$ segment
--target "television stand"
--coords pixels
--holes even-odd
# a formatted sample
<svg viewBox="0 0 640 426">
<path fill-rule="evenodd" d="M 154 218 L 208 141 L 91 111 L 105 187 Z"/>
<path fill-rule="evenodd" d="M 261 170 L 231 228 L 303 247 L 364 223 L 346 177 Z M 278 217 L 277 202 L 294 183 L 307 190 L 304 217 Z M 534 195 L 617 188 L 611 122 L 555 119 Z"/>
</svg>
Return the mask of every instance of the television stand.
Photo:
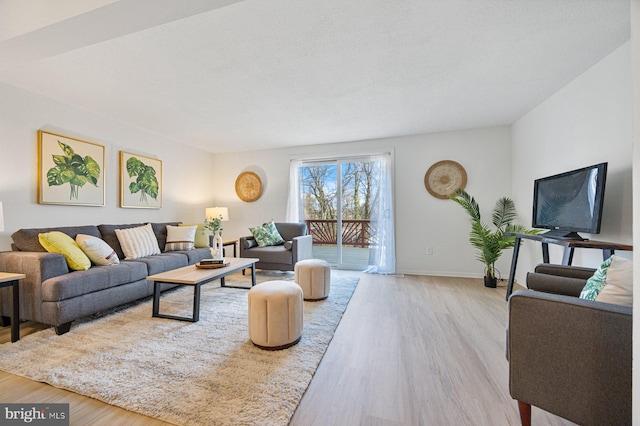
<svg viewBox="0 0 640 426">
<path fill-rule="evenodd" d="M 574 240 L 588 241 L 588 239 L 582 237 L 576 232 L 554 229 L 537 235 L 541 235 L 547 238 Z"/>
<path fill-rule="evenodd" d="M 522 239 L 526 239 L 540 242 L 542 246 L 543 263 L 549 263 L 549 255 L 548 244 L 556 244 L 564 247 L 564 252 L 562 265 L 571 265 L 575 248 L 583 248 L 598 249 L 602 250 L 603 260 L 605 260 L 614 254 L 615 250 L 632 251 L 633 247 L 632 245 L 598 241 L 578 239 L 571 239 L 560 237 L 548 236 L 549 233 L 537 234 L 511 233 L 506 231 L 505 236 L 515 236 L 515 241 L 506 296 L 507 301 L 512 293 L 520 245 Z"/>
</svg>

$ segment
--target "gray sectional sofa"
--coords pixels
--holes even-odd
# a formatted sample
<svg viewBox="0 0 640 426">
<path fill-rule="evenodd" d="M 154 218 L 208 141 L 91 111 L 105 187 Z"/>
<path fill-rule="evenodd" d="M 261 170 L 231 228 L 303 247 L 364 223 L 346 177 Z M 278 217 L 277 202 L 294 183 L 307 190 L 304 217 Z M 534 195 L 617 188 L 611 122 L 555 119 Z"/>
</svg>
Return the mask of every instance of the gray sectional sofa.
<svg viewBox="0 0 640 426">
<path fill-rule="evenodd" d="M 202 248 L 185 251 L 164 252 L 167 225 L 177 226 L 179 222 L 151 223 L 162 254 L 131 260 L 126 260 L 114 230 L 143 226 L 144 223 L 132 224 L 65 227 L 34 229 L 21 229 L 13 234 L 12 251 L 0 252 L 0 271 L 22 273 L 27 276 L 20 284 L 20 316 L 22 320 L 30 320 L 54 326 L 57 334 L 63 334 L 69 331 L 71 324 L 74 320 L 148 296 L 153 293 L 153 283 L 146 280 L 147 276 L 196 263 L 211 256 L 210 248 Z M 101 238 L 113 248 L 120 259 L 120 264 L 108 266 L 93 266 L 85 271 L 70 271 L 63 255 L 46 252 L 38 240 L 38 234 L 51 231 L 60 231 L 75 239 L 77 234 L 86 234 Z M 0 290 L 0 313 L 3 325 L 7 325 L 11 311 L 9 288 Z"/>
</svg>

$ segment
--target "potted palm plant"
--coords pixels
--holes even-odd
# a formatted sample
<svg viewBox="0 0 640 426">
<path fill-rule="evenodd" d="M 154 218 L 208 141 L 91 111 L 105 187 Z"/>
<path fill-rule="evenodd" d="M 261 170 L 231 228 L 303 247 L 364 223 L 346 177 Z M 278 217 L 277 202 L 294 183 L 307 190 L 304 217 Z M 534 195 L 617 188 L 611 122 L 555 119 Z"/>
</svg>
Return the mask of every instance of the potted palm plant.
<svg viewBox="0 0 640 426">
<path fill-rule="evenodd" d="M 502 251 L 515 245 L 515 237 L 505 235 L 505 233 L 529 233 L 534 234 L 539 231 L 527 229 L 523 226 L 513 223 L 517 215 L 513 200 L 507 197 L 502 197 L 497 201 L 492 214 L 492 222 L 496 230 L 492 230 L 490 226 L 482 221 L 479 206 L 475 199 L 464 190 L 458 189 L 450 198 L 461 206 L 470 216 L 471 229 L 469 239 L 470 243 L 477 251 L 477 259 L 485 265 L 484 276 L 484 286 L 493 288 L 497 286 L 495 263 L 500 258 Z"/>
</svg>

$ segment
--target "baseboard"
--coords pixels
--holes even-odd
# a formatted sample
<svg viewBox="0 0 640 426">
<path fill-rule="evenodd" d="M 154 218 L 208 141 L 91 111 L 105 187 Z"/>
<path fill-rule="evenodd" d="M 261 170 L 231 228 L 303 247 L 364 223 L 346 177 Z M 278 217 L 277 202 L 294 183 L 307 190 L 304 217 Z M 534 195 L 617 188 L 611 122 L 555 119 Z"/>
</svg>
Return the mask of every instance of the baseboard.
<svg viewBox="0 0 640 426">
<path fill-rule="evenodd" d="M 483 278 L 484 274 L 474 274 L 453 272 L 433 271 L 423 271 L 405 270 L 395 272 L 398 274 L 410 275 L 427 276 L 453 277 L 468 278 Z"/>
</svg>

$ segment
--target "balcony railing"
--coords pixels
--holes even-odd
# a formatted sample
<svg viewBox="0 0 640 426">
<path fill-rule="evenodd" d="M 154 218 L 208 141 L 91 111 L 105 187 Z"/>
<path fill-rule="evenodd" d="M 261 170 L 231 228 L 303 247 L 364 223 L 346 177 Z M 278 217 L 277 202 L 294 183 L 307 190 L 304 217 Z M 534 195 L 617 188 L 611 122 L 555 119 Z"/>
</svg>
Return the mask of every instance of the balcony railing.
<svg viewBox="0 0 640 426">
<path fill-rule="evenodd" d="M 342 220 L 342 236 L 341 240 L 343 246 L 362 247 L 369 247 L 371 240 L 371 224 L 370 220 Z M 337 220 L 305 220 L 309 234 L 313 236 L 313 243 L 317 245 L 336 245 L 338 240 L 337 235 Z"/>
</svg>

